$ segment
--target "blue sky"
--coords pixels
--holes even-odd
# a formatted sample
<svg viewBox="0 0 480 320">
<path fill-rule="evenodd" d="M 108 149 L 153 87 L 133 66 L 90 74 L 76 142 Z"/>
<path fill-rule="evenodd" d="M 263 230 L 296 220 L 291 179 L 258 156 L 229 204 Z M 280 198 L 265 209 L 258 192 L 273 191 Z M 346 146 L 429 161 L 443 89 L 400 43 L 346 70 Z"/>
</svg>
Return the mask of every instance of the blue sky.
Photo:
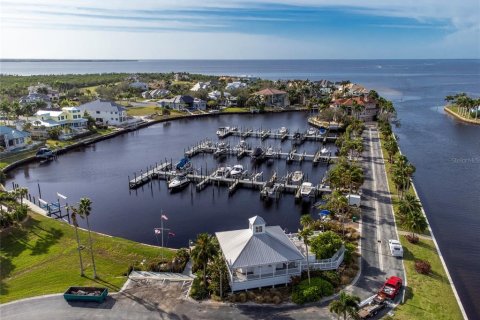
<svg viewBox="0 0 480 320">
<path fill-rule="evenodd" d="M 480 0 L 449 1 L 445 0 L 276 0 L 243 1 L 237 0 L 143 0 L 131 1 L 109 0 L 96 1 L 92 0 L 0 0 L 1 58 L 27 58 L 158 59 L 237 59 L 380 58 L 480 58 Z"/>
</svg>

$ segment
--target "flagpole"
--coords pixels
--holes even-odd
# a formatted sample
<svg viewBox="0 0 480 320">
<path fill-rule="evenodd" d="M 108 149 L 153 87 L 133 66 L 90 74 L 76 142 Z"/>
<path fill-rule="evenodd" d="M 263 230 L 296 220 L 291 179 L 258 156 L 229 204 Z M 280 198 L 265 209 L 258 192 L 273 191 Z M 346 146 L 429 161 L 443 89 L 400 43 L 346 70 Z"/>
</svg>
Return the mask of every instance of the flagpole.
<svg viewBox="0 0 480 320">
<path fill-rule="evenodd" d="M 162 264 L 163 262 L 164 257 L 163 253 L 164 249 L 163 251 L 164 243 L 164 236 L 163 219 L 163 210 L 161 210 L 161 248 Z"/>
</svg>

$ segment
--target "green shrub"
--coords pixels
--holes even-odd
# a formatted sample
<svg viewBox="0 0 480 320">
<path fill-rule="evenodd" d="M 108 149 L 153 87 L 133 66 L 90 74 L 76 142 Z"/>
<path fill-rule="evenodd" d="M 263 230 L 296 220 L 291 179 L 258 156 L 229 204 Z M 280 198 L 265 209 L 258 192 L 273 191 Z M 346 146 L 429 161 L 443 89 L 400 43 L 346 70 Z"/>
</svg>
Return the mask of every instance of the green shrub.
<svg viewBox="0 0 480 320">
<path fill-rule="evenodd" d="M 346 264 L 348 264 L 352 262 L 355 256 L 356 250 L 357 250 L 357 246 L 355 244 L 351 243 L 346 243 L 345 245 L 345 249 L 344 260 Z"/>
<path fill-rule="evenodd" d="M 303 304 L 305 303 L 319 301 L 323 297 L 328 296 L 333 294 L 334 290 L 333 285 L 329 282 L 321 278 L 317 277 L 318 278 L 312 278 L 310 285 L 307 280 L 303 280 L 299 285 L 294 288 L 292 295 L 292 301 L 298 304 Z"/>
<path fill-rule="evenodd" d="M 190 295 L 193 299 L 200 300 L 204 299 L 208 297 L 208 292 L 206 288 L 204 286 L 202 279 L 203 278 L 198 276 L 192 281 L 192 286 L 190 291 Z"/>
<path fill-rule="evenodd" d="M 342 245 L 342 241 L 341 237 L 334 232 L 330 231 L 326 231 L 313 238 L 311 241 L 311 247 L 312 251 L 316 254 L 316 259 L 326 259 L 330 258 L 340 249 Z"/>
</svg>

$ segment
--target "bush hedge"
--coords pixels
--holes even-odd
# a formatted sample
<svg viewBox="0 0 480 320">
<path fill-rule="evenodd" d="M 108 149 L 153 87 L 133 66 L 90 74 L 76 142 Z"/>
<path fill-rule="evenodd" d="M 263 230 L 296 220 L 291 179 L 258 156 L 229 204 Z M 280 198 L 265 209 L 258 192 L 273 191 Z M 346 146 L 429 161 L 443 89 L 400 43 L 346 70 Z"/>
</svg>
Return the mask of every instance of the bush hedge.
<svg viewBox="0 0 480 320">
<path fill-rule="evenodd" d="M 308 279 L 301 281 L 298 285 L 294 287 L 292 295 L 292 301 L 298 304 L 303 304 L 305 303 L 319 301 L 323 297 L 331 295 L 335 292 L 333 286 L 330 282 L 318 277 L 316 278 L 311 278 L 311 284 L 308 283 Z"/>
</svg>

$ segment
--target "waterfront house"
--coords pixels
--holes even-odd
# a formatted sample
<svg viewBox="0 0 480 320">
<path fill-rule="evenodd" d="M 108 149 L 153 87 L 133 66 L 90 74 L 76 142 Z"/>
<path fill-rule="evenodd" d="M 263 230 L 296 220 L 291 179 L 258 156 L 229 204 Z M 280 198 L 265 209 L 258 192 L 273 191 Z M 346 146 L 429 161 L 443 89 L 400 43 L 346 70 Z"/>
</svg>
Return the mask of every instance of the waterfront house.
<svg viewBox="0 0 480 320">
<path fill-rule="evenodd" d="M 170 94 L 170 91 L 165 89 L 153 89 L 155 90 L 146 91 L 142 92 L 142 97 L 146 99 L 151 99 L 151 98 L 155 99 L 158 98 L 162 98 Z"/>
<path fill-rule="evenodd" d="M 226 84 L 225 90 L 234 90 L 244 88 L 248 85 L 247 84 L 239 81 L 235 81 Z"/>
<path fill-rule="evenodd" d="M 332 100 L 331 107 L 335 109 L 346 109 L 348 114 L 356 116 L 359 119 L 365 121 L 371 121 L 375 120 L 379 110 L 376 100 L 370 99 L 369 100 L 368 95 L 362 95 L 362 96 L 347 98 L 339 98 Z M 354 104 L 360 105 L 362 108 L 360 112 L 356 112 L 354 109 Z"/>
<path fill-rule="evenodd" d="M 343 261 L 345 250 L 343 245 L 331 258 L 318 260 L 312 251 L 306 252 L 303 242 L 296 234 L 287 234 L 278 226 L 267 226 L 263 218 L 255 216 L 249 219 L 249 229 L 220 232 L 216 234 L 228 271 L 230 285 L 232 291 L 236 291 L 290 283 L 291 276 L 297 276 L 307 269 L 306 257 L 308 257 L 311 270 L 337 270 Z M 318 235 L 319 231 L 313 234 Z"/>
<path fill-rule="evenodd" d="M 198 82 L 189 90 L 196 92 L 200 90 L 207 90 L 210 86 L 210 82 Z"/>
<path fill-rule="evenodd" d="M 262 101 L 264 101 L 266 106 L 269 107 L 285 107 L 289 105 L 288 95 L 287 92 L 280 90 L 270 88 L 266 88 L 266 89 L 261 90 L 254 93 L 252 94 L 261 97 Z"/>
<path fill-rule="evenodd" d="M 267 226 L 264 220 L 260 216 L 256 216 L 249 219 L 249 228 L 240 230 L 221 232 L 217 232 L 216 236 L 218 240 L 229 271 L 230 285 L 233 291 L 283 284 L 287 284 L 292 276 L 300 275 L 301 271 L 301 263 L 305 258 L 290 240 L 279 226 Z"/>
<path fill-rule="evenodd" d="M 184 110 L 182 109 L 195 110 L 197 109 L 202 110 L 206 110 L 206 102 L 200 99 L 187 95 L 178 95 L 170 99 L 162 99 L 158 101 L 159 106 L 169 108 L 175 110 Z"/>
<path fill-rule="evenodd" d="M 60 137 L 60 139 L 68 139 L 76 135 L 82 134 L 88 131 L 86 128 L 88 120 L 82 117 L 83 114 L 79 108 L 75 107 L 63 107 L 60 111 L 48 110 L 40 110 L 36 112 L 33 118 L 29 118 L 29 122 L 31 123 L 31 132 L 33 137 L 38 138 L 48 138 L 48 130 L 58 127 L 65 129 L 63 134 Z"/>
<path fill-rule="evenodd" d="M 30 139 L 30 133 L 5 126 L 0 126 L 0 151 L 10 151 L 21 148 L 25 147 L 29 143 Z"/>
<path fill-rule="evenodd" d="M 105 125 L 122 126 L 127 124 L 127 113 L 125 107 L 114 102 L 109 100 L 97 99 L 97 100 L 83 104 L 77 107 L 83 113 L 87 112 L 96 122 L 99 122 Z"/>
</svg>

